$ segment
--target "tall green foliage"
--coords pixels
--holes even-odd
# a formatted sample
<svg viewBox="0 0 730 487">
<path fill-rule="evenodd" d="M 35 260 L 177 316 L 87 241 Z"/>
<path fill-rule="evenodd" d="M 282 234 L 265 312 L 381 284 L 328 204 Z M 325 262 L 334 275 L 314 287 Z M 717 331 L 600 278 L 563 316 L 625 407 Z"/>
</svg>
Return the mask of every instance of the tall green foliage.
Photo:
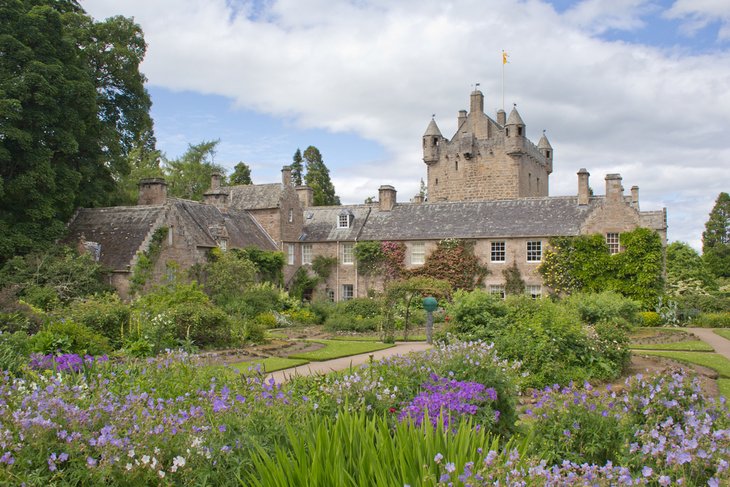
<svg viewBox="0 0 730 487">
<path fill-rule="evenodd" d="M 558 237 L 550 240 L 550 247 L 545 253 L 542 263 L 538 269 L 543 278 L 543 282 L 557 294 L 569 294 L 580 291 L 597 292 L 613 290 L 625 296 L 642 302 L 647 306 L 652 307 L 663 290 L 663 259 L 661 239 L 657 233 L 644 228 L 638 228 L 632 231 L 620 234 L 622 252 L 610 255 L 602 234 L 572 237 Z"/>
<path fill-rule="evenodd" d="M 232 185 L 249 185 L 253 184 L 251 177 L 251 169 L 245 162 L 240 162 L 234 166 L 234 171 L 229 178 L 229 183 Z"/>
<path fill-rule="evenodd" d="M 412 275 L 431 277 L 449 282 L 454 289 L 461 289 L 472 290 L 480 284 L 489 272 L 474 253 L 474 241 L 455 239 L 446 239 L 438 242 L 437 248 L 427 257 L 423 267 L 412 271 Z"/>
<path fill-rule="evenodd" d="M 61 235 L 75 207 L 107 205 L 114 199 L 116 179 L 128 173 L 127 155 L 134 146 L 153 146 L 152 123 L 149 116 L 150 100 L 144 88 L 145 79 L 138 69 L 145 53 L 146 46 L 140 28 L 129 19 L 114 16 L 102 22 L 94 22 L 75 1 L 31 0 L 10 0 L 0 5 L 0 129 L 0 263 L 18 253 L 25 253 L 48 244 Z"/>
<path fill-rule="evenodd" d="M 224 168 L 214 163 L 214 158 L 219 140 L 205 141 L 195 145 L 189 145 L 187 150 L 179 159 L 165 160 L 165 171 L 170 195 L 182 198 L 200 201 L 205 191 L 210 188 L 212 173 L 224 173 Z"/>
<path fill-rule="evenodd" d="M 718 290 L 716 279 L 698 252 L 684 242 L 674 242 L 667 246 L 666 253 L 667 292 L 674 296 L 690 294 L 706 294 Z"/>
<path fill-rule="evenodd" d="M 303 152 L 303 158 L 306 164 L 306 169 L 305 184 L 313 189 L 313 206 L 323 206 L 340 205 L 340 199 L 335 193 L 335 188 L 330 179 L 329 170 L 324 163 L 320 152 L 315 146 L 310 146 Z"/>
<path fill-rule="evenodd" d="M 290 164 L 292 181 L 295 185 L 302 185 L 303 181 L 303 171 L 304 173 L 303 159 L 301 151 L 298 147 L 292 159 L 292 163 Z"/>
<path fill-rule="evenodd" d="M 709 268 L 717 277 L 722 277 L 726 278 L 730 277 L 730 195 L 725 192 L 720 193 L 710 214 L 703 233 L 703 257 Z"/>
</svg>

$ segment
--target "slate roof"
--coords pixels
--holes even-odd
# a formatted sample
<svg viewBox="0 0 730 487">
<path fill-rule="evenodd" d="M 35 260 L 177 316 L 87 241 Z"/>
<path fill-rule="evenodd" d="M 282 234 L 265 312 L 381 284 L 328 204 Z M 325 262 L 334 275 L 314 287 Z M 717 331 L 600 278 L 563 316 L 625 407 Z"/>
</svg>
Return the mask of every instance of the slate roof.
<svg viewBox="0 0 730 487">
<path fill-rule="evenodd" d="M 513 200 L 454 202 L 415 204 L 406 203 L 398 204 L 390 211 L 381 211 L 375 206 L 371 207 L 362 205 L 348 207 L 355 213 L 367 214 L 367 220 L 363 225 L 361 220 L 346 238 L 336 230 L 338 208 L 325 211 L 315 209 L 313 219 L 306 221 L 302 240 L 311 241 L 354 240 L 354 231 L 360 231 L 357 240 L 421 240 L 455 238 L 545 237 L 578 235 L 582 224 L 588 215 L 600 204 L 601 198 L 592 198 L 589 205 L 579 207 L 576 197 L 545 197 Z"/>
<path fill-rule="evenodd" d="M 165 214 L 166 208 L 161 205 L 156 206 L 114 207 L 89 209 L 85 208 L 79 209 L 75 217 L 69 224 L 69 233 L 63 241 L 70 244 L 74 244 L 83 238 L 87 241 L 96 242 L 102 245 L 99 261 L 105 266 L 114 270 L 125 270 L 128 265 L 149 233 Z"/>
<path fill-rule="evenodd" d="M 311 207 L 304 210 L 304 226 L 299 241 L 355 241 L 362 229 L 373 207 L 366 205 L 350 205 L 348 206 L 324 207 Z M 340 213 L 344 210 L 350 210 L 354 218 L 351 218 L 350 228 L 338 228 L 338 220 Z"/>
<path fill-rule="evenodd" d="M 244 185 L 221 187 L 219 192 L 228 194 L 228 206 L 231 208 L 244 209 L 263 209 L 278 208 L 285 188 L 284 184 L 278 183 L 272 183 L 268 184 Z"/>
</svg>

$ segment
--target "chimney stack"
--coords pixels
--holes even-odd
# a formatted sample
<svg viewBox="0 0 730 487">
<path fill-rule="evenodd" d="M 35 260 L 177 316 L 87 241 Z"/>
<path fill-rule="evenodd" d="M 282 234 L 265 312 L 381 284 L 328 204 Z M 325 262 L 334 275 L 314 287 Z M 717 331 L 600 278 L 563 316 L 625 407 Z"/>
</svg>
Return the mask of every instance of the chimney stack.
<svg viewBox="0 0 730 487">
<path fill-rule="evenodd" d="M 476 89 L 471 93 L 470 102 L 470 113 L 484 113 L 484 97 L 481 91 Z"/>
<path fill-rule="evenodd" d="M 623 203 L 624 201 L 623 193 L 622 178 L 620 174 L 608 174 L 605 176 L 606 188 L 606 201 L 609 203 Z"/>
<path fill-rule="evenodd" d="M 211 175 L 211 185 L 210 190 L 215 191 L 220 190 L 221 184 L 222 175 L 221 174 L 217 172 L 213 172 Z"/>
<path fill-rule="evenodd" d="M 422 204 L 424 201 L 424 196 L 421 194 L 417 194 L 412 198 L 411 202 L 415 204 Z"/>
<path fill-rule="evenodd" d="M 502 126 L 506 125 L 506 113 L 503 109 L 499 109 L 496 115 L 497 119 L 497 123 L 501 125 Z"/>
<path fill-rule="evenodd" d="M 396 200 L 396 191 L 394 187 L 390 185 L 383 185 L 379 187 L 379 207 L 380 211 L 390 211 L 395 206 Z"/>
<path fill-rule="evenodd" d="M 466 110 L 460 110 L 458 114 L 457 125 L 457 130 L 461 129 L 461 128 L 466 121 L 467 117 L 467 113 Z"/>
<path fill-rule="evenodd" d="M 283 166 L 282 171 L 281 169 L 282 175 L 282 184 L 286 186 L 290 186 L 292 184 L 291 167 L 289 166 Z"/>
<path fill-rule="evenodd" d="M 296 190 L 299 199 L 302 207 L 306 208 L 313 206 L 313 189 L 308 186 L 296 186 L 295 190 Z"/>
<path fill-rule="evenodd" d="M 167 184 L 163 178 L 148 178 L 140 180 L 139 185 L 138 205 L 161 205 L 165 203 L 167 196 Z"/>
<path fill-rule="evenodd" d="M 636 209 L 638 212 L 639 208 L 639 187 L 635 185 L 631 187 L 631 203 L 632 207 Z"/>
<path fill-rule="evenodd" d="M 578 205 L 585 206 L 583 205 L 588 205 L 589 201 L 590 194 L 589 185 L 589 178 L 590 174 L 585 168 L 581 168 L 578 172 Z"/>
</svg>

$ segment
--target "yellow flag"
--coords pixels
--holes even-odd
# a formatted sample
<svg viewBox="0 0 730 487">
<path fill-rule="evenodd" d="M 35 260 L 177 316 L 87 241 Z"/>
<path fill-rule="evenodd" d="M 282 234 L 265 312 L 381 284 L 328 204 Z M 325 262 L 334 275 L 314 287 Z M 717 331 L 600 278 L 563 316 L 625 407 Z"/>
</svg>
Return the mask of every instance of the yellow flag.
<svg viewBox="0 0 730 487">
<path fill-rule="evenodd" d="M 503 51 L 502 52 L 502 58 L 503 64 L 507 64 L 508 62 L 508 56 L 507 52 Z"/>
</svg>

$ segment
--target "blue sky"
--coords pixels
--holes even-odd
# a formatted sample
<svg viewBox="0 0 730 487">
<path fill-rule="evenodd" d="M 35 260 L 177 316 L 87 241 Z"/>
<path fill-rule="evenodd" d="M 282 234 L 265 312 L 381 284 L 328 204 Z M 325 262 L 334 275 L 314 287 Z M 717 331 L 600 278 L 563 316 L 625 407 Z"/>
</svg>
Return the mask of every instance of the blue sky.
<svg viewBox="0 0 730 487">
<path fill-rule="evenodd" d="M 699 248 L 702 228 L 717 193 L 730 190 L 730 13 L 730 0 L 586 0 L 579 2 L 531 0 L 351 0 L 154 0 L 82 0 L 82 5 L 96 18 L 119 14 L 134 17 L 144 30 L 149 52 L 142 68 L 148 77 L 158 146 L 170 159 L 181 155 L 189 144 L 220 138 L 216 161 L 228 168 L 243 160 L 252 167 L 254 182 L 275 182 L 296 149 L 315 144 L 321 151 L 343 203 L 357 203 L 374 194 L 382 183 L 396 186 L 400 202 L 414 195 L 426 170 L 420 155 L 420 138 L 433 113 L 445 137 L 454 134 L 457 110 L 468 107 L 468 95 L 474 83 L 480 81 L 488 116 L 501 105 L 502 48 L 511 54 L 505 73 L 505 104 L 517 103 L 531 139 L 535 142 L 545 128 L 555 151 L 555 171 L 551 177 L 551 195 L 575 194 L 577 169 L 585 166 L 591 173 L 591 186 L 601 195 L 605 173 L 621 172 L 625 188 L 640 185 L 642 209 L 668 208 L 671 240 L 684 240 Z"/>
</svg>

